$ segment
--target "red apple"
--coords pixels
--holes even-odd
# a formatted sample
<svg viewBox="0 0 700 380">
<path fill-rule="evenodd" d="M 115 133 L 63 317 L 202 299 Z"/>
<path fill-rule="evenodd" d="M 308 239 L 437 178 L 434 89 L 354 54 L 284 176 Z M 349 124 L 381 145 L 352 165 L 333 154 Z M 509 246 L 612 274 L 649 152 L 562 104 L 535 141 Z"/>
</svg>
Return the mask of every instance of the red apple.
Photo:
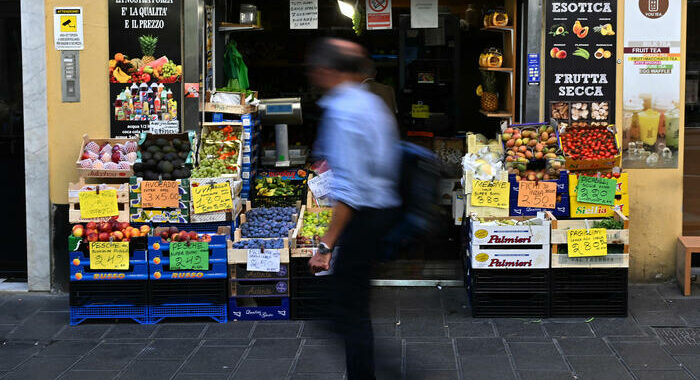
<svg viewBox="0 0 700 380">
<path fill-rule="evenodd" d="M 98 238 L 99 241 L 104 242 L 108 242 L 110 238 L 110 233 L 106 232 L 100 232 Z"/>
<path fill-rule="evenodd" d="M 110 225 L 112 231 L 116 231 L 120 229 L 120 222 L 119 222 L 115 220 L 111 220 L 109 221 Z"/>
<path fill-rule="evenodd" d="M 119 163 L 121 160 L 121 152 L 117 151 L 115 152 L 113 152 L 111 158 L 113 163 Z"/>
<path fill-rule="evenodd" d="M 81 158 L 82 160 L 87 159 L 91 158 L 90 157 L 90 156 L 88 152 L 84 152 L 81 156 Z"/>
<path fill-rule="evenodd" d="M 86 229 L 89 230 L 96 230 L 97 228 L 97 223 L 92 221 L 86 224 Z"/>
<path fill-rule="evenodd" d="M 177 233 L 173 233 L 171 236 L 171 241 L 179 241 L 179 236 L 181 236 Z"/>
<path fill-rule="evenodd" d="M 174 234 L 179 232 L 177 227 L 172 226 L 168 228 L 170 229 L 168 230 L 170 235 Z"/>
<path fill-rule="evenodd" d="M 196 241 L 198 239 L 198 235 L 197 232 L 193 231 L 191 231 L 190 230 L 189 235 L 190 240 Z"/>
<path fill-rule="evenodd" d="M 179 234 L 179 240 L 182 241 L 186 241 L 190 240 L 190 236 L 188 232 L 184 231 L 181 231 Z"/>
<path fill-rule="evenodd" d="M 98 233 L 96 232 L 91 232 L 87 234 L 87 238 L 88 242 L 94 242 L 98 241 Z"/>
</svg>

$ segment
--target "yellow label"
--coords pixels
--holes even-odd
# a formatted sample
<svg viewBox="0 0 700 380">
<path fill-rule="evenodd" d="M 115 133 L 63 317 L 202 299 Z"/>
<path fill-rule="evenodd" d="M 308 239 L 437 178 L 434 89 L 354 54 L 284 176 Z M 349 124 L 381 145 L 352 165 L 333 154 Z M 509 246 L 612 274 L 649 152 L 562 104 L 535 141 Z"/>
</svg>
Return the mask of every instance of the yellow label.
<svg viewBox="0 0 700 380">
<path fill-rule="evenodd" d="M 491 207 L 509 209 L 509 181 L 488 181 L 472 180 L 472 189 L 471 202 L 472 206 Z"/>
<path fill-rule="evenodd" d="M 115 189 L 111 189 L 109 190 L 102 190 L 98 193 L 95 191 L 83 191 L 79 193 L 79 201 L 81 218 L 86 219 L 98 218 L 115 216 L 119 214 L 117 198 L 117 193 Z"/>
<path fill-rule="evenodd" d="M 200 186 L 192 187 L 192 200 L 195 214 L 226 210 L 234 208 L 233 207 L 230 184 L 227 182 L 211 184 L 200 184 Z"/>
<path fill-rule="evenodd" d="M 63 32 L 77 32 L 77 16 L 60 16 L 60 31 Z"/>
<path fill-rule="evenodd" d="M 478 230 L 474 234 L 476 238 L 482 239 L 488 236 L 488 232 L 486 230 L 482 229 Z"/>
<path fill-rule="evenodd" d="M 489 258 L 488 254 L 484 253 L 480 253 L 475 256 L 475 260 L 478 262 L 484 262 L 488 260 Z"/>
<path fill-rule="evenodd" d="M 414 118 L 421 118 L 426 119 L 430 117 L 429 105 L 419 104 L 412 104 L 411 111 L 411 117 Z"/>
<path fill-rule="evenodd" d="M 567 231 L 568 257 L 582 257 L 603 256 L 607 256 L 607 233 L 605 228 L 592 228 L 590 229 L 571 229 Z"/>
<path fill-rule="evenodd" d="M 129 242 L 89 242 L 90 256 L 90 269 L 97 270 L 125 270 L 129 269 Z"/>
</svg>

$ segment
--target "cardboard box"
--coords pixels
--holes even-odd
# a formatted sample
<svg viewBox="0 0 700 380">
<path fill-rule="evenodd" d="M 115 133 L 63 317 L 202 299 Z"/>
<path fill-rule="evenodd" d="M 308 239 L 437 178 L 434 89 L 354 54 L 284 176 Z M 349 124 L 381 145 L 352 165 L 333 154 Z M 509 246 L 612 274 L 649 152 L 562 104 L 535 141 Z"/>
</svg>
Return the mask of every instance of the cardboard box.
<svg viewBox="0 0 700 380">
<path fill-rule="evenodd" d="M 548 269 L 550 264 L 550 221 L 544 221 L 543 225 L 489 226 L 473 218 L 470 222 L 470 241 L 469 248 L 471 267 L 477 269 Z M 485 218 L 486 222 L 501 219 L 511 219 L 522 221 L 531 218 L 519 217 L 511 217 L 507 218 Z"/>
</svg>

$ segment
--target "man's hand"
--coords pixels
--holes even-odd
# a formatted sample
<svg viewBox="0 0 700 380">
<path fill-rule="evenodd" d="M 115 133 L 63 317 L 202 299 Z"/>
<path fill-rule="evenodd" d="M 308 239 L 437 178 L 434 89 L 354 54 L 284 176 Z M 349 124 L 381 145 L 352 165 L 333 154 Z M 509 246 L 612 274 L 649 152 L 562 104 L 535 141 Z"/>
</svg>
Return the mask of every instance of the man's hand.
<svg viewBox="0 0 700 380">
<path fill-rule="evenodd" d="M 332 253 L 326 254 L 324 255 L 317 253 L 309 260 L 310 269 L 312 273 L 317 273 L 322 271 L 326 271 L 330 269 L 330 264 Z"/>
</svg>

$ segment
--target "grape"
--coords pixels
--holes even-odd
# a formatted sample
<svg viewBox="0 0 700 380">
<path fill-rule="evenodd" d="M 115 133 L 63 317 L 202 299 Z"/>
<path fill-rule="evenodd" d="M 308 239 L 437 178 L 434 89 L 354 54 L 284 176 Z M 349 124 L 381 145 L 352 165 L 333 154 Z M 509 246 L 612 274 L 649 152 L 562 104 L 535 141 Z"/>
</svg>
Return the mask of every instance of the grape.
<svg viewBox="0 0 700 380">
<path fill-rule="evenodd" d="M 222 130 L 211 130 L 207 135 L 203 136 L 199 154 L 199 160 L 198 167 L 194 169 L 192 173 L 193 177 L 205 178 L 210 177 L 218 177 L 224 174 L 237 174 L 240 170 L 238 160 L 241 149 L 241 131 L 232 129 L 228 130 L 225 128 Z"/>
</svg>

